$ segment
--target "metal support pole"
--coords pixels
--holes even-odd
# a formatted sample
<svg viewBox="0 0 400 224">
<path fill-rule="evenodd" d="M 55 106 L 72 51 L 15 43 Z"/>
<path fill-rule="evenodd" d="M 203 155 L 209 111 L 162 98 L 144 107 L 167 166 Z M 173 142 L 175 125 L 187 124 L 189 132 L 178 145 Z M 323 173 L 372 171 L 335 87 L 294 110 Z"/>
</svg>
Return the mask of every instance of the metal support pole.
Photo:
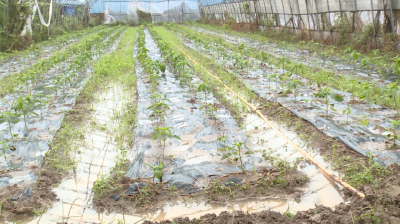
<svg viewBox="0 0 400 224">
<path fill-rule="evenodd" d="M 315 0 L 316 11 L 316 15 L 318 26 L 317 26 L 320 33 L 320 41 L 324 40 L 323 39 L 323 37 L 321 28 L 320 24 L 321 25 L 320 19 L 319 18 L 319 14 L 318 16 L 319 12 L 318 7 L 317 0 Z"/>
<path fill-rule="evenodd" d="M 311 26 L 309 16 L 309 11 L 308 7 L 307 0 L 305 0 L 307 15 L 308 25 L 309 31 L 310 39 L 314 39 L 312 37 L 311 30 Z"/>
<path fill-rule="evenodd" d="M 273 21 L 273 25 L 275 28 L 275 23 L 276 25 L 274 18 L 275 18 L 274 15 L 274 11 L 272 5 L 272 0 L 268 0 L 270 4 L 271 12 L 272 19 Z"/>
<path fill-rule="evenodd" d="M 373 35 L 375 39 L 375 45 L 376 43 L 376 34 L 375 25 L 374 10 L 373 4 L 372 0 L 370 0 L 371 6 L 372 21 L 373 25 Z"/>
<path fill-rule="evenodd" d="M 276 17 L 277 20 L 276 20 L 278 28 L 280 25 L 280 18 L 279 13 L 277 9 L 277 7 L 276 0 L 274 0 L 275 7 L 275 11 Z"/>
<path fill-rule="evenodd" d="M 5 23 L 6 14 L 6 10 L 8 2 L 8 0 L 6 0 L 4 4 L 4 8 L 3 19 L 3 26 L 4 32 L 7 32 L 5 24 L 6 22 Z"/>
<path fill-rule="evenodd" d="M 301 14 L 299 6 L 299 0 L 296 0 L 297 7 L 298 13 L 297 17 L 298 16 L 299 17 L 298 24 L 298 28 L 301 29 L 300 25 L 302 20 Z"/>
<path fill-rule="evenodd" d="M 285 20 L 284 25 L 284 29 L 286 26 L 286 21 L 287 23 L 286 18 L 286 14 L 284 5 L 283 0 L 281 0 L 283 10 L 284 18 L 284 22 Z"/>
<path fill-rule="evenodd" d="M 354 14 L 356 14 L 355 18 L 355 22 L 356 20 L 357 22 L 355 26 L 355 28 L 358 32 L 358 13 L 357 0 L 354 0 L 355 8 Z"/>
<path fill-rule="evenodd" d="M 390 4 L 390 8 L 391 20 L 391 25 L 392 29 L 393 39 L 394 45 L 396 41 L 396 39 L 394 25 L 393 18 L 394 20 L 393 13 L 392 0 L 389 0 Z"/>
<path fill-rule="evenodd" d="M 257 30 L 258 28 L 259 20 L 258 22 L 259 18 L 259 14 L 257 13 L 256 4 L 254 3 L 258 0 L 253 0 L 254 13 L 256 18 L 255 20 L 256 22 Z"/>
<path fill-rule="evenodd" d="M 264 7 L 265 11 L 265 17 L 267 22 L 266 27 L 268 27 L 269 21 L 268 13 L 266 3 L 267 0 L 263 0 Z"/>
<path fill-rule="evenodd" d="M 295 33 L 295 30 L 294 17 L 293 13 L 291 0 L 288 0 L 289 2 L 290 9 L 292 18 L 291 17 L 292 21 L 293 29 L 293 33 Z"/>
<path fill-rule="evenodd" d="M 327 4 L 328 12 L 329 24 L 330 28 L 329 26 L 330 32 L 331 40 L 333 43 L 333 36 L 332 23 L 330 15 L 331 10 L 330 12 L 330 9 L 329 0 L 326 0 Z"/>
</svg>

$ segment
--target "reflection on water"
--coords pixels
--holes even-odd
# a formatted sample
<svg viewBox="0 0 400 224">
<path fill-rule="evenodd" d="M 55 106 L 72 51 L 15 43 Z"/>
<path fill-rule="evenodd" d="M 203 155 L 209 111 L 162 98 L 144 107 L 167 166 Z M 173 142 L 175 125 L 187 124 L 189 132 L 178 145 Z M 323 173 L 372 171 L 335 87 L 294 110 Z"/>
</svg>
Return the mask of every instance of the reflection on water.
<svg viewBox="0 0 400 224">
<path fill-rule="evenodd" d="M 103 175 L 109 174 L 111 169 L 115 164 L 115 159 L 119 152 L 115 141 L 114 130 L 119 124 L 119 120 L 114 118 L 116 114 L 121 114 L 123 107 L 129 100 L 123 92 L 123 88 L 118 85 L 112 85 L 104 92 L 97 95 L 98 101 L 92 105 L 93 111 L 90 118 L 83 123 L 82 128 L 87 130 L 84 140 L 75 142 L 79 147 L 75 156 L 77 163 L 76 173 L 72 178 L 64 179 L 57 188 L 53 189 L 60 201 L 54 204 L 53 207 L 41 216 L 30 222 L 33 223 L 48 223 L 56 221 L 81 222 L 105 221 L 114 219 L 117 215 L 106 215 L 100 214 L 88 208 L 92 205 L 92 191 L 93 183 Z"/>
<path fill-rule="evenodd" d="M 108 174 L 114 165 L 114 159 L 118 153 L 112 131 L 118 120 L 111 120 L 116 110 L 121 110 L 123 104 L 126 100 L 121 88 L 114 86 L 101 95 L 99 102 L 94 107 L 93 117 L 86 122 L 87 129 L 91 131 L 85 135 L 85 147 L 80 149 L 82 154 L 78 154 L 78 161 L 77 172 L 74 178 L 66 179 L 54 190 L 60 199 L 54 206 L 41 216 L 29 223 L 48 223 L 60 221 L 65 221 L 71 223 L 85 223 L 102 222 L 106 223 L 116 220 L 125 220 L 125 223 L 135 223 L 145 219 L 153 221 L 158 221 L 180 217 L 198 218 L 208 213 L 218 214 L 224 211 L 231 211 L 240 210 L 246 212 L 255 212 L 269 209 L 278 212 L 285 212 L 288 208 L 292 211 L 299 211 L 314 208 L 316 204 L 332 207 L 344 201 L 340 191 L 341 187 L 327 178 L 313 165 L 303 163 L 303 167 L 297 167 L 310 178 L 310 184 L 304 190 L 305 194 L 298 203 L 291 195 L 286 198 L 250 199 L 243 201 L 234 201 L 222 204 L 201 202 L 180 202 L 168 204 L 156 212 L 138 213 L 134 215 L 123 215 L 119 213 L 98 213 L 91 208 L 92 202 L 92 188 L 94 181 L 102 175 Z M 256 152 L 252 157 L 261 157 L 261 151 L 265 150 L 271 155 L 293 162 L 303 156 L 269 127 L 257 115 L 249 114 L 245 120 L 245 134 L 247 134 L 247 146 Z M 200 164 L 214 159 L 208 155 L 201 154 L 189 158 L 185 161 L 185 165 Z M 276 127 L 281 126 L 281 132 L 300 145 L 307 145 L 293 132 L 285 129 L 282 125 L 274 123 Z M 313 155 L 315 159 L 328 169 L 330 165 L 324 162 L 322 157 L 311 149 L 302 147 Z M 216 135 L 210 134 L 202 137 L 202 142 L 209 143 L 215 141 Z M 253 160 L 249 157 L 244 157 L 243 160 L 256 161 L 256 166 L 266 165 L 266 161 Z M 98 126 L 105 126 L 104 130 L 91 130 L 94 120 Z M 151 121 L 143 118 L 138 125 L 149 125 Z M 181 116 L 173 113 L 172 117 L 174 121 L 181 121 Z M 187 135 L 183 140 L 191 141 L 194 137 Z"/>
</svg>

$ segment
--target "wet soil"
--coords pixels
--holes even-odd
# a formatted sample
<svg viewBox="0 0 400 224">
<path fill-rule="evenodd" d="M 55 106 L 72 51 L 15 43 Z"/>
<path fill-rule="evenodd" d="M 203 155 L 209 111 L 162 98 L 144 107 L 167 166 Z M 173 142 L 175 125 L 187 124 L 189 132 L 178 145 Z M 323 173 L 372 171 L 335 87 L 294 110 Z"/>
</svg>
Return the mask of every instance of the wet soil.
<svg viewBox="0 0 400 224">
<path fill-rule="evenodd" d="M 392 174 L 378 186 L 365 185 L 361 188 L 366 194 L 366 198 L 362 199 L 357 197 L 352 197 L 350 203 L 342 203 L 333 209 L 323 206 L 317 206 L 313 209 L 296 212 L 290 211 L 282 214 L 278 212 L 267 210 L 261 212 L 245 213 L 240 211 L 232 212 L 223 212 L 218 215 L 214 214 L 207 214 L 195 219 L 191 219 L 183 217 L 172 220 L 167 220 L 159 222 L 144 221 L 144 224 L 157 223 L 183 223 L 224 223 L 228 224 L 245 223 L 313 223 L 330 223 L 335 224 L 339 223 L 350 224 L 358 223 L 369 224 L 381 223 L 394 224 L 400 223 L 400 167 L 397 165 L 393 165 L 388 168 Z"/>
<path fill-rule="evenodd" d="M 131 179 L 127 177 L 121 178 L 116 178 L 114 185 L 119 187 L 116 190 L 105 195 L 102 199 L 97 198 L 93 200 L 94 208 L 100 212 L 115 212 L 129 214 L 146 214 L 157 211 L 169 204 L 174 204 L 182 202 L 187 204 L 196 203 L 216 204 L 239 203 L 245 200 L 257 200 L 274 199 L 274 200 L 291 198 L 296 201 L 302 196 L 309 179 L 304 173 L 294 170 L 282 175 L 280 170 L 276 167 L 272 168 L 264 168 L 256 172 L 237 173 L 233 173 L 218 177 L 214 177 L 201 184 L 205 187 L 199 187 L 198 184 L 174 183 L 167 182 L 157 183 L 152 183 L 152 178 L 147 178 Z M 140 186 L 139 189 L 133 192 L 129 188 L 134 184 Z M 204 181 L 200 179 L 197 181 Z"/>
<path fill-rule="evenodd" d="M 36 181 L 36 184 L 24 187 L 15 185 L 6 187 L 0 190 L 0 199 L 2 202 L 2 214 L 1 212 L 2 220 L 11 220 L 20 219 L 22 214 L 31 214 L 35 211 L 39 211 L 50 207 L 52 202 L 56 199 L 56 195 L 51 191 L 54 184 L 60 182 L 65 173 L 58 171 L 54 169 L 50 169 L 44 166 L 41 172 L 37 169 L 35 171 L 38 177 Z M 30 189 L 33 191 L 30 193 L 24 193 L 30 191 L 26 189 Z"/>
<path fill-rule="evenodd" d="M 74 129 L 78 130 L 81 126 L 82 121 L 86 120 L 91 114 L 90 105 L 84 100 L 82 95 L 78 95 L 75 106 L 69 105 L 71 108 L 63 117 L 59 130 L 55 133 L 54 137 L 49 145 L 44 157 L 40 159 L 40 166 L 30 166 L 29 169 L 13 170 L 5 170 L 0 176 L 4 178 L 8 176 L 12 178 L 17 176 L 19 181 L 17 184 L 10 185 L 0 188 L 0 194 L 1 210 L 0 221 L 13 221 L 17 220 L 22 221 L 32 219 L 32 215 L 37 214 L 41 214 L 54 205 L 54 201 L 59 201 L 59 198 L 55 192 L 53 192 L 53 188 L 60 183 L 64 179 L 73 176 L 73 172 L 69 168 L 75 163 L 71 158 L 72 155 L 65 153 L 72 149 L 64 147 L 67 140 L 80 138 L 73 133 L 64 130 L 67 129 Z M 109 48 L 104 49 L 103 55 L 109 49 L 114 50 L 119 39 Z M 91 63 L 86 66 L 90 67 L 94 64 Z M 82 72 L 83 76 L 86 76 L 86 72 Z M 78 88 L 82 89 L 83 85 Z M 84 85 L 85 82 L 79 84 Z M 35 182 L 30 181 L 31 179 Z"/>
<path fill-rule="evenodd" d="M 293 94 L 282 95 L 282 88 L 272 88 L 279 85 L 283 82 L 271 81 L 264 76 L 267 74 L 273 74 L 273 69 L 261 69 L 257 62 L 256 69 L 253 68 L 246 72 L 237 68 L 233 68 L 226 69 L 231 73 L 241 77 L 246 85 L 258 96 L 276 103 L 295 113 L 297 117 L 301 117 L 308 121 L 321 131 L 330 136 L 342 141 L 353 150 L 367 157 L 369 153 L 373 153 L 374 159 L 382 165 L 385 165 L 398 162 L 400 157 L 399 152 L 388 148 L 390 145 L 386 136 L 390 131 L 391 124 L 387 117 L 397 112 L 395 110 L 383 109 L 378 105 L 373 105 L 374 109 L 370 110 L 366 103 L 362 105 L 353 105 L 349 102 L 351 98 L 351 94 L 332 89 L 335 93 L 339 93 L 345 100 L 342 102 L 336 102 L 332 100 L 337 111 L 331 110 L 329 116 L 326 116 L 324 110 L 325 106 L 323 102 L 312 97 L 312 92 L 316 92 L 316 90 L 305 85 L 300 87 L 296 91 L 297 95 L 297 102 Z M 209 57 L 213 57 L 217 60 L 223 61 L 220 66 L 233 65 L 234 63 L 230 60 L 220 58 L 216 52 L 206 48 L 200 44 L 182 37 L 181 40 L 188 47 L 203 53 Z M 349 116 L 349 122 L 345 124 L 347 117 L 342 114 L 342 110 L 348 107 L 351 107 L 351 116 Z M 360 122 L 362 116 L 366 116 L 369 123 L 366 127 L 361 127 Z M 303 84 L 307 83 L 307 79 L 303 79 L 299 77 Z M 308 108 L 305 101 L 310 101 Z M 228 50 L 228 54 L 233 54 Z"/>
<path fill-rule="evenodd" d="M 306 173 L 293 170 L 285 174 L 284 168 L 271 165 L 264 169 L 258 166 L 256 171 L 243 174 L 238 173 L 220 174 L 217 169 L 226 168 L 227 164 L 220 164 L 211 172 L 201 167 L 209 167 L 208 163 L 203 163 L 211 158 L 206 154 L 196 151 L 190 152 L 191 145 L 187 153 L 188 155 L 199 153 L 203 156 L 192 158 L 193 155 L 188 158 L 185 154 L 173 154 L 173 158 L 162 160 L 165 166 L 174 167 L 163 173 L 169 181 L 162 184 L 151 184 L 152 180 L 148 167 L 139 168 L 134 173 L 134 179 L 124 178 L 120 179 L 114 178 L 114 186 L 118 186 L 118 189 L 105 195 L 101 198 L 95 198 L 93 202 L 96 210 L 100 212 L 112 212 L 147 217 L 151 220 L 162 220 L 168 217 L 173 217 L 189 215 L 195 218 L 205 211 L 225 211 L 231 208 L 238 209 L 250 208 L 247 211 L 258 211 L 269 206 L 284 213 L 290 200 L 300 208 L 309 208 L 309 203 L 322 203 L 328 205 L 337 205 L 341 200 L 340 189 L 333 183 L 325 180 L 323 175 L 311 165 L 305 162 L 301 162 L 298 169 Z M 257 150 L 263 148 L 269 148 L 270 153 L 287 161 L 293 162 L 300 156 L 298 152 L 279 139 L 274 132 L 256 117 L 249 115 L 247 119 L 242 118 L 247 130 L 248 142 L 248 147 Z M 150 122 L 140 122 L 146 120 L 145 112 L 148 105 L 143 106 L 140 102 L 148 102 L 146 95 L 149 91 L 145 89 L 145 80 L 141 80 L 141 69 L 138 64 L 136 71 L 138 72 L 139 100 L 138 118 L 140 126 L 136 132 L 137 139 L 148 138 L 149 135 L 145 126 Z M 175 100 L 176 96 L 169 92 L 172 102 L 169 107 L 174 110 L 174 102 L 178 102 L 181 114 L 184 100 Z M 208 143 L 207 148 L 215 148 L 213 136 L 203 136 L 200 140 Z M 186 164 L 190 166 L 183 167 L 184 173 L 175 173 L 182 168 L 174 163 L 175 156 L 185 160 L 178 164 Z M 145 149 L 146 156 L 142 160 L 147 160 L 158 153 L 151 147 Z M 167 71 L 168 86 L 176 91 L 182 88 L 173 85 L 171 74 Z M 256 203 L 266 200 L 266 206 L 261 205 L 253 209 L 251 203 Z M 227 180 L 238 180 L 237 185 L 227 186 Z M 252 161 L 253 166 L 260 163 L 258 159 L 250 160 L 246 158 L 247 162 Z M 144 161 L 135 159 L 133 166 L 138 166 Z M 195 176 L 195 182 L 188 181 L 186 176 Z M 153 49 L 149 52 L 154 56 L 154 43 L 147 46 Z M 195 104 L 196 100 L 189 97 L 188 102 Z M 138 143 L 135 153 L 143 149 Z M 292 138 L 297 138 L 292 134 L 282 130 Z M 267 138 L 262 143 L 256 138 Z M 221 122 L 222 128 L 227 123 Z M 310 179 L 314 182 L 308 186 Z M 159 87 L 163 92 L 163 84 Z M 233 172 L 231 167 L 227 172 Z M 197 204 L 191 208 L 190 204 Z M 140 143 L 148 140 L 141 140 Z M 331 203 L 327 202 L 330 198 Z M 306 192 L 307 196 L 303 197 Z M 298 203 L 303 200 L 302 204 Z"/>
</svg>

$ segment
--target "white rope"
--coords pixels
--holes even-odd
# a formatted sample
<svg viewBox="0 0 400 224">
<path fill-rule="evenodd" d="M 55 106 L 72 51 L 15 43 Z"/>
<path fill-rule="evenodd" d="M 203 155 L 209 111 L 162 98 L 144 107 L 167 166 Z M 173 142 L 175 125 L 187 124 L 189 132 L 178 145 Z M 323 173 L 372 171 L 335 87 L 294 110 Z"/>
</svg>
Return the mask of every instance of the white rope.
<svg viewBox="0 0 400 224">
<path fill-rule="evenodd" d="M 38 10 L 39 15 L 41 23 L 45 26 L 48 27 L 50 25 L 52 14 L 52 4 L 53 0 L 50 1 L 49 14 L 49 18 L 48 23 L 46 23 L 43 17 L 43 16 L 40 11 L 40 8 L 39 8 L 37 0 L 35 0 L 35 5 Z"/>
</svg>

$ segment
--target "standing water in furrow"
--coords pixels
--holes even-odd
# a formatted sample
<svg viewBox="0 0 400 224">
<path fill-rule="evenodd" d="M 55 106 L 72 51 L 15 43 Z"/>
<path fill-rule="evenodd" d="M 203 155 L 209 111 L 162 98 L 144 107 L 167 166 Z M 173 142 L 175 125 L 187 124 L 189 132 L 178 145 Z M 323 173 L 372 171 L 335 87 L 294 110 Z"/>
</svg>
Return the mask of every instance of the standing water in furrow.
<svg viewBox="0 0 400 224">
<path fill-rule="evenodd" d="M 109 174 L 116 170 L 116 165 L 124 162 L 129 151 L 128 147 L 131 143 L 129 137 L 125 136 L 124 127 L 125 119 L 134 115 L 135 87 L 135 78 L 132 54 L 124 54 L 132 51 L 136 29 L 129 28 L 117 42 L 115 53 L 110 53 L 101 57 L 99 62 L 95 64 L 93 75 L 78 99 L 79 103 L 74 108 L 75 112 L 67 115 L 67 120 L 72 119 L 75 123 L 78 134 L 72 139 L 69 155 L 73 158 L 72 175 L 65 177 L 57 187 L 53 189 L 58 199 L 49 210 L 39 212 L 38 216 L 29 223 L 48 223 L 56 221 L 61 222 L 82 223 L 107 220 L 113 220 L 115 216 L 100 215 L 91 208 L 94 193 L 99 187 L 95 184 L 108 179 Z M 78 118 L 74 114 L 80 115 Z M 129 125 L 128 129 L 132 130 Z"/>
<path fill-rule="evenodd" d="M 142 216 L 152 221 L 157 221 L 179 217 L 197 218 L 207 213 L 220 213 L 224 211 L 242 210 L 250 212 L 268 209 L 281 212 L 304 210 L 315 207 L 315 204 L 332 207 L 344 201 L 340 192 L 341 188 L 324 176 L 316 167 L 305 162 L 300 154 L 258 117 L 252 114 L 246 118 L 240 128 L 235 119 L 230 115 L 230 111 L 215 98 L 211 90 L 205 90 L 207 84 L 194 76 L 190 85 L 185 87 L 180 80 L 184 74 L 173 69 L 162 56 L 148 30 L 144 30 L 145 45 L 139 53 L 146 51 L 149 57 L 144 59 L 136 66 L 138 93 L 138 103 L 137 126 L 134 131 L 134 156 L 126 175 L 133 179 L 129 188 L 121 192 L 126 202 L 120 202 L 120 207 L 115 206 L 118 202 L 106 203 L 112 199 L 102 200 L 102 205 L 109 211 L 125 212 L 125 214 Z M 158 77 L 148 72 L 147 63 L 159 65 L 168 64 Z M 291 139 L 297 139 L 301 141 L 296 134 L 282 127 L 281 131 Z M 162 102 L 165 112 L 161 117 L 153 108 Z M 259 180 L 260 185 L 269 183 L 270 187 L 251 188 Z M 226 154 L 236 147 L 243 147 L 239 157 L 237 152 Z M 161 130 L 171 130 L 170 135 L 158 136 Z M 285 173 L 297 173 L 298 179 L 288 178 Z M 315 155 L 315 159 L 325 165 L 321 156 Z M 189 195 L 185 198 L 174 197 L 170 195 Z M 240 159 L 247 174 L 242 173 Z M 232 187 L 231 194 L 223 192 Z M 155 192 L 153 199 L 148 192 Z M 309 180 L 311 184 L 301 184 Z M 242 189 L 236 192 L 235 186 Z M 299 181 L 297 186 L 294 180 Z M 162 185 L 158 184 L 162 180 Z M 145 183 L 146 178 L 149 182 Z"/>
</svg>

